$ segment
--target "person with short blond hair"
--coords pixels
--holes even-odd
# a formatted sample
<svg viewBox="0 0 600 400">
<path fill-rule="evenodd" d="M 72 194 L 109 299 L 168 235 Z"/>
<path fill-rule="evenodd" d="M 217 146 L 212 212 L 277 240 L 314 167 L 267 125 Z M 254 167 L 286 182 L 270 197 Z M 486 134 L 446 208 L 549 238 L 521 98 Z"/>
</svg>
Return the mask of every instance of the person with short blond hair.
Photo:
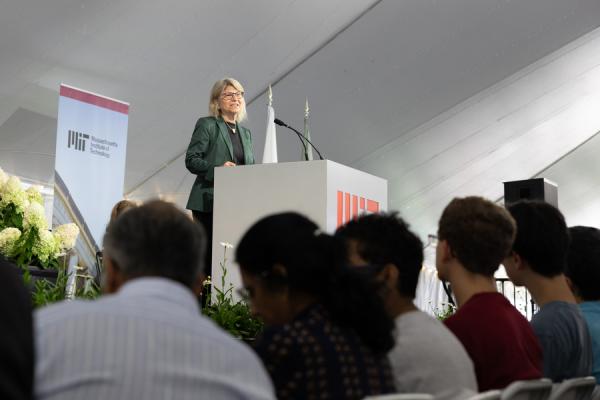
<svg viewBox="0 0 600 400">
<path fill-rule="evenodd" d="M 126 199 L 125 199 L 118 201 L 113 207 L 110 216 L 110 221 L 114 220 L 116 218 L 122 214 L 124 212 L 130 209 L 138 206 L 138 203 L 134 201 Z"/>
<path fill-rule="evenodd" d="M 481 197 L 454 198 L 444 210 L 439 222 L 436 262 L 439 279 L 449 282 L 458 302 L 458 310 L 454 315 L 445 320 L 446 325 L 462 343 L 474 364 L 479 390 L 502 389 L 514 381 L 542 378 L 542 354 L 539 342 L 528 322 L 504 296 L 497 292 L 494 275 L 503 259 L 509 254 L 515 235 L 515 221 L 505 209 Z"/>
<path fill-rule="evenodd" d="M 191 210 L 195 221 L 203 225 L 207 234 L 208 244 L 205 262 L 205 275 L 211 276 L 213 216 L 214 179 L 214 168 L 220 166 L 231 167 L 254 164 L 254 158 L 251 131 L 240 124 L 246 117 L 246 109 L 244 97 L 244 88 L 238 81 L 232 78 L 224 78 L 214 83 L 211 91 L 209 101 L 209 116 L 198 119 L 189 145 L 186 153 L 185 162 L 186 168 L 196 177 L 190 193 L 186 208 Z"/>
</svg>

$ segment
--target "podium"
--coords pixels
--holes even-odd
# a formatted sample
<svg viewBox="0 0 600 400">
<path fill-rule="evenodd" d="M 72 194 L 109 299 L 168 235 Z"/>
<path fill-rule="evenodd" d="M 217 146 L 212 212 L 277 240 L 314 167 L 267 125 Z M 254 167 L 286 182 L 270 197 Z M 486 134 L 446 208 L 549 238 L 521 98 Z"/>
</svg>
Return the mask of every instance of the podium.
<svg viewBox="0 0 600 400">
<path fill-rule="evenodd" d="M 221 283 L 224 248 L 220 243 L 231 243 L 234 248 L 227 250 L 227 270 L 226 289 L 230 283 L 236 288 L 241 287 L 239 270 L 234 261 L 235 247 L 246 230 L 262 217 L 279 212 L 294 211 L 303 214 L 315 222 L 324 232 L 333 233 L 337 227 L 362 213 L 386 211 L 388 192 L 386 180 L 329 160 L 320 160 L 230 167 L 216 167 L 214 175 L 214 216 L 212 262 L 213 284 L 220 288 Z"/>
</svg>

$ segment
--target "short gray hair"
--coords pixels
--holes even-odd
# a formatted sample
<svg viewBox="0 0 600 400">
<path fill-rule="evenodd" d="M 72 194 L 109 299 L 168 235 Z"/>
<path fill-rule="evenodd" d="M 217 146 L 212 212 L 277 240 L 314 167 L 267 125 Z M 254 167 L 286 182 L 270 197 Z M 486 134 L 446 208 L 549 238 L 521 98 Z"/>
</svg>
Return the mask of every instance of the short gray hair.
<svg viewBox="0 0 600 400">
<path fill-rule="evenodd" d="M 132 208 L 110 223 L 104 237 L 104 255 L 116 263 L 122 274 L 129 279 L 145 276 L 152 276 L 168 278 L 179 282 L 188 287 L 192 287 L 203 268 L 206 245 L 206 237 L 202 226 L 194 222 L 173 204 L 158 200 L 153 200 L 139 207 Z"/>
</svg>

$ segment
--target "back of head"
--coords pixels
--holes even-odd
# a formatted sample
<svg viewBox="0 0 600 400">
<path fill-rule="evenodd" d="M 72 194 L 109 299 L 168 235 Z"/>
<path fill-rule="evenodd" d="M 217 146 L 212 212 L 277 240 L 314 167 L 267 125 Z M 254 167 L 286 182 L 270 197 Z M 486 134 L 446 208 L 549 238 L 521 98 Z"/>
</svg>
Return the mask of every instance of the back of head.
<svg viewBox="0 0 600 400">
<path fill-rule="evenodd" d="M 328 310 L 335 322 L 353 328 L 366 344 L 377 353 L 387 352 L 393 345 L 393 323 L 386 313 L 382 301 L 362 275 L 345 266 L 345 248 L 342 241 L 330 235 L 321 232 L 316 224 L 300 214 L 289 212 L 265 217 L 253 225 L 243 236 L 236 249 L 236 260 L 244 272 L 259 277 L 269 288 L 286 287 L 293 293 L 311 294 Z M 275 265 L 284 266 L 285 276 L 277 272 Z"/>
<path fill-rule="evenodd" d="M 155 200 L 138 207 L 132 208 L 109 224 L 104 239 L 104 249 L 105 255 L 115 262 L 123 276 L 129 279 L 148 276 L 161 277 L 171 279 L 191 288 L 202 270 L 204 253 L 206 244 L 205 235 L 200 225 L 195 223 L 185 214 L 170 203 Z"/>
<path fill-rule="evenodd" d="M 571 240 L 568 253 L 566 274 L 570 279 L 574 287 L 575 294 L 582 298 L 585 301 L 596 301 L 600 300 L 600 230 L 592 227 L 579 226 L 569 228 Z"/>
<path fill-rule="evenodd" d="M 548 278 L 562 274 L 566 266 L 566 260 L 569 243 L 569 233 L 563 216 L 559 210 L 546 202 L 538 201 L 523 200 L 509 205 L 507 208 L 517 223 L 517 233 L 513 248 L 516 253 L 527 262 L 533 271 Z"/>
<path fill-rule="evenodd" d="M 399 272 L 398 289 L 401 295 L 411 299 L 415 297 L 419 274 L 423 263 L 423 245 L 421 241 L 409 228 L 408 224 L 395 213 L 381 213 L 364 215 L 347 223 L 336 231 L 336 236 L 340 237 L 347 241 L 351 240 L 356 241 L 358 256 L 372 265 L 383 266 L 389 264 L 393 264 Z"/>
<path fill-rule="evenodd" d="M 110 221 L 114 220 L 115 219 L 119 216 L 126 211 L 130 209 L 138 206 L 139 205 L 135 202 L 131 200 L 123 199 L 116 203 L 113 207 L 111 211 Z"/>
<path fill-rule="evenodd" d="M 463 266 L 470 272 L 491 277 L 498 268 L 503 259 L 509 254 L 515 235 L 515 223 L 508 212 L 503 208 L 490 201 L 480 197 L 471 196 L 463 198 L 455 198 L 447 206 L 443 212 L 439 222 L 438 239 L 447 241 L 454 255 Z"/>
<path fill-rule="evenodd" d="M 323 280 L 315 281 L 318 275 L 326 275 L 330 268 L 335 262 L 335 246 L 329 251 L 325 251 L 324 244 L 327 240 L 327 235 L 322 235 L 316 224 L 299 214 L 290 212 L 268 216 L 255 223 L 245 234 L 236 248 L 236 259 L 243 270 L 255 275 L 264 275 L 272 273 L 272 267 L 276 264 L 285 265 L 286 271 L 285 284 L 292 289 L 319 295 L 324 289 L 319 287 L 319 283 L 324 284 Z"/>
</svg>

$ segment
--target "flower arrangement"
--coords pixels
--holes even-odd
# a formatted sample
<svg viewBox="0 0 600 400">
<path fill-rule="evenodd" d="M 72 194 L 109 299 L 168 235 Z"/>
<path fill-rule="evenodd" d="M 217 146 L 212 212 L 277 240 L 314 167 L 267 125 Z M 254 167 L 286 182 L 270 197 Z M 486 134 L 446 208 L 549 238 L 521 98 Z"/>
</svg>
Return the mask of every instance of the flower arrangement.
<svg viewBox="0 0 600 400">
<path fill-rule="evenodd" d="M 35 266 L 45 269 L 58 269 L 58 258 L 73 247 L 79 234 L 79 229 L 76 224 L 71 223 L 59 226 L 52 232 L 48 230 L 45 214 L 43 198 L 38 187 L 32 186 L 24 190 L 18 176 L 8 176 L 0 167 L 0 253 L 20 267 Z"/>
<path fill-rule="evenodd" d="M 219 263 L 222 271 L 221 282 L 220 287 L 213 287 L 216 293 L 213 302 L 206 305 L 203 309 L 203 314 L 212 319 L 215 323 L 235 337 L 242 340 L 249 342 L 253 341 L 263 329 L 263 323 L 253 316 L 248 305 L 245 301 L 234 301 L 233 296 L 233 287 L 231 283 L 226 289 L 227 261 L 227 250 L 233 248 L 232 244 L 225 242 L 220 243 L 224 250 L 223 261 Z M 211 285 L 210 276 L 204 284 Z"/>
<path fill-rule="evenodd" d="M 438 320 L 443 321 L 450 317 L 451 316 L 456 312 L 457 308 L 454 304 L 450 303 L 441 303 L 440 307 L 434 309 L 433 312 L 435 316 Z"/>
</svg>

